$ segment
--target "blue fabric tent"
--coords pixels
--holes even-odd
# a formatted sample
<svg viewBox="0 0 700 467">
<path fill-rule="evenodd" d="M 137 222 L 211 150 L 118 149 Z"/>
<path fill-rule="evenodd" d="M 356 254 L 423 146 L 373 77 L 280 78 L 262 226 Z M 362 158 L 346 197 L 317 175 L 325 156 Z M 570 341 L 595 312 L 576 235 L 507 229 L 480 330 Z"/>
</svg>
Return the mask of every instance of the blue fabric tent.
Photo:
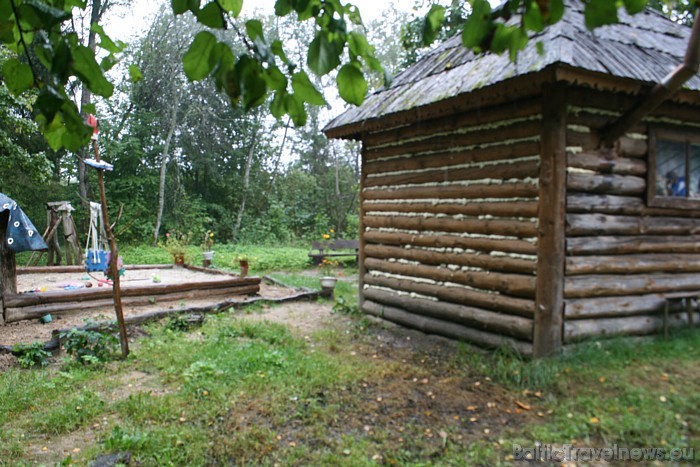
<svg viewBox="0 0 700 467">
<path fill-rule="evenodd" d="M 9 211 L 9 218 L 7 228 L 5 232 L 5 243 L 8 248 L 15 252 L 46 250 L 48 247 L 44 240 L 30 220 L 16 202 L 4 194 L 0 193 L 0 214 Z"/>
</svg>

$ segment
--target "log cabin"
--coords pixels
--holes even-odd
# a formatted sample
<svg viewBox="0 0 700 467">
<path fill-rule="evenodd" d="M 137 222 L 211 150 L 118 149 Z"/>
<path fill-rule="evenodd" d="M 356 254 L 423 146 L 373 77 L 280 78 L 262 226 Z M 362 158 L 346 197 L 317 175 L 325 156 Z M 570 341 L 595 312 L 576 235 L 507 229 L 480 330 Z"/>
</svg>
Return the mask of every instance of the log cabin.
<svg viewBox="0 0 700 467">
<path fill-rule="evenodd" d="M 416 329 L 489 347 L 509 345 L 522 354 L 543 357 L 557 354 L 566 346 L 589 338 L 660 333 L 664 326 L 663 313 L 668 297 L 700 293 L 700 87 L 697 33 L 651 9 L 631 16 L 619 10 L 620 22 L 591 31 L 585 28 L 581 1 L 567 1 L 563 20 L 534 36 L 514 62 L 506 55 L 466 51 L 459 36 L 447 40 L 397 76 L 392 84 L 369 95 L 363 104 L 336 117 L 323 130 L 328 137 L 361 141 L 360 308 L 366 313 Z M 671 326 L 685 326 L 695 314 L 673 302 L 668 319 Z"/>
</svg>

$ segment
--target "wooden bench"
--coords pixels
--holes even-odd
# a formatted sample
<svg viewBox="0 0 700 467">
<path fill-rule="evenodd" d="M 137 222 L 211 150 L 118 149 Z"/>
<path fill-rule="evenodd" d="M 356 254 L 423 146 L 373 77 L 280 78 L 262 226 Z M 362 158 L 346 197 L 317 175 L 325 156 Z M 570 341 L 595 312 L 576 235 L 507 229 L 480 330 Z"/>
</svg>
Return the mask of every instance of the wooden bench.
<svg viewBox="0 0 700 467">
<path fill-rule="evenodd" d="M 663 320 L 663 329 L 664 339 L 668 339 L 669 312 L 672 302 L 681 302 L 685 301 L 686 310 L 689 327 L 694 327 L 692 300 L 695 299 L 700 306 L 700 291 L 690 291 L 688 292 L 679 292 L 667 294 L 664 295 L 665 301 Z"/>
<path fill-rule="evenodd" d="M 312 241 L 312 251 L 307 255 L 311 258 L 314 265 L 318 265 L 322 263 L 323 259 L 331 257 L 354 257 L 356 261 L 359 255 L 359 240 L 347 240 L 337 239 L 323 242 Z"/>
</svg>

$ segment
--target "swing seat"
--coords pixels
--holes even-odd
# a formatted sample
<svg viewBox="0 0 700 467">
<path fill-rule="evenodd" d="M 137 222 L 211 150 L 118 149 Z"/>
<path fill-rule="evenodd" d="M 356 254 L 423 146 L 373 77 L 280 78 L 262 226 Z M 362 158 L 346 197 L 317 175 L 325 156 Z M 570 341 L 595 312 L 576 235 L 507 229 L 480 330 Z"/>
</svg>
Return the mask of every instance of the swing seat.
<svg viewBox="0 0 700 467">
<path fill-rule="evenodd" d="M 98 250 L 88 249 L 86 257 L 86 268 L 88 272 L 103 272 L 107 270 L 108 266 L 108 252 L 103 250 Z"/>
</svg>

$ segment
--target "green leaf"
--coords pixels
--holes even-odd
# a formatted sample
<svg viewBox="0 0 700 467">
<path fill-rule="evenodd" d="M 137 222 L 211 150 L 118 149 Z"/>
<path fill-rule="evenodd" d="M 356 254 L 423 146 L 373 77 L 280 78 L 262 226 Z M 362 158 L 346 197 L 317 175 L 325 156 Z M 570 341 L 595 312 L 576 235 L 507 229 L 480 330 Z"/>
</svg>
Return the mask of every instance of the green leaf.
<svg viewBox="0 0 700 467">
<path fill-rule="evenodd" d="M 245 23 L 247 35 L 254 41 L 259 37 L 264 37 L 263 27 L 262 23 L 258 20 L 250 20 Z"/>
<path fill-rule="evenodd" d="M 243 99 L 244 109 L 249 110 L 262 104 L 266 98 L 267 92 L 267 85 L 262 76 L 263 72 L 261 64 L 247 55 L 243 55 L 239 59 L 234 68 L 234 74 L 238 83 L 240 83 L 241 94 Z"/>
<path fill-rule="evenodd" d="M 270 105 L 270 110 L 272 114 L 276 119 L 280 119 L 287 111 L 285 105 L 287 92 L 285 90 L 276 92 L 272 101 Z"/>
<path fill-rule="evenodd" d="M 365 98 L 368 88 L 367 82 L 362 72 L 355 66 L 351 64 L 347 64 L 340 68 L 337 78 L 337 81 L 339 93 L 342 99 L 349 103 L 356 105 L 361 105 Z"/>
<path fill-rule="evenodd" d="M 100 47 L 108 52 L 113 53 L 118 53 L 125 49 L 126 44 L 120 41 L 116 43 L 110 38 L 104 30 L 103 27 L 96 23 L 93 23 L 91 27 L 92 31 L 99 35 L 100 39 Z"/>
<path fill-rule="evenodd" d="M 269 88 L 276 91 L 280 91 L 286 89 L 287 85 L 287 79 L 281 71 L 275 66 L 270 66 L 266 71 L 264 76 L 267 82 Z"/>
<path fill-rule="evenodd" d="M 280 17 L 285 16 L 292 11 L 292 5 L 291 0 L 277 0 L 275 4 L 275 15 Z"/>
<path fill-rule="evenodd" d="M 352 31 L 348 34 L 348 38 L 347 40 L 349 49 L 351 54 L 357 56 L 363 56 L 374 53 L 373 47 L 369 43 L 366 38 L 365 35 L 356 31 Z"/>
<path fill-rule="evenodd" d="M 223 12 L 218 4 L 214 1 L 209 3 L 202 9 L 195 13 L 198 21 L 203 24 L 212 28 L 219 29 L 223 28 L 225 23 L 224 22 Z"/>
<path fill-rule="evenodd" d="M 139 67 L 133 64 L 131 64 L 128 68 L 129 78 L 132 83 L 136 83 L 140 81 L 143 77 L 142 73 L 139 68 Z"/>
<path fill-rule="evenodd" d="M 308 76 L 304 71 L 296 72 L 292 77 L 292 86 L 294 93 L 304 101 L 314 105 L 325 105 L 326 102 L 323 96 L 315 87 L 311 82 Z"/>
<path fill-rule="evenodd" d="M 217 43 L 216 37 L 211 33 L 207 31 L 201 31 L 195 37 L 188 50 L 183 57 L 183 67 L 187 78 L 191 81 L 201 80 L 210 74 L 214 67 L 210 60 L 210 56 Z"/>
<path fill-rule="evenodd" d="M 527 8 L 523 17 L 523 25 L 528 29 L 537 32 L 543 31 L 545 21 L 541 11 L 538 4 L 534 0 L 527 3 Z"/>
<path fill-rule="evenodd" d="M 32 87 L 34 83 L 33 71 L 29 65 L 20 62 L 15 58 L 9 58 L 3 65 L 3 71 L 5 83 L 12 94 L 18 95 Z"/>
<path fill-rule="evenodd" d="M 549 0 L 549 10 L 545 16 L 547 24 L 551 25 L 559 21 L 563 16 L 565 11 L 564 0 Z"/>
<path fill-rule="evenodd" d="M 305 125 L 307 120 L 307 115 L 303 101 L 299 97 L 295 95 L 287 94 L 285 97 L 285 108 L 288 114 L 292 119 L 293 123 L 298 127 Z"/>
<path fill-rule="evenodd" d="M 28 22 L 34 27 L 38 29 L 49 29 L 53 26 L 71 18 L 71 13 L 67 11 L 54 7 L 40 0 L 27 0 L 18 7 L 19 17 Z"/>
<path fill-rule="evenodd" d="M 278 57 L 288 66 L 292 66 L 292 64 L 285 54 L 282 42 L 280 40 L 276 40 L 271 43 L 270 49 L 274 55 Z"/>
<path fill-rule="evenodd" d="M 92 92 L 106 98 L 111 97 L 114 87 L 105 77 L 99 65 L 97 64 L 94 53 L 89 47 L 79 45 L 72 49 L 72 68 L 75 73 Z"/>
<path fill-rule="evenodd" d="M 171 5 L 173 12 L 175 15 L 179 15 L 184 13 L 189 10 L 188 5 L 188 1 L 186 0 L 171 0 Z"/>
<path fill-rule="evenodd" d="M 646 6 L 647 0 L 624 0 L 624 4 L 626 9 L 629 14 L 635 14 L 640 12 L 644 10 L 645 6 Z"/>
<path fill-rule="evenodd" d="M 326 38 L 325 34 L 319 32 L 309 46 L 307 61 L 309 68 L 317 75 L 322 77 L 337 67 L 340 63 L 340 53 L 334 45 Z"/>
<path fill-rule="evenodd" d="M 609 0 L 590 0 L 586 3 L 584 15 L 586 27 L 589 29 L 593 29 L 597 27 L 618 22 L 617 7 L 617 3 Z"/>
<path fill-rule="evenodd" d="M 485 38 L 489 35 L 493 28 L 491 16 L 491 9 L 487 0 L 475 0 L 473 6 L 472 12 L 467 19 L 462 30 L 462 41 L 464 46 L 470 49 L 480 46 Z"/>
<path fill-rule="evenodd" d="M 239 16 L 242 9 L 243 4 L 243 0 L 218 0 L 224 10 L 230 13 L 234 18 Z"/>
<path fill-rule="evenodd" d="M 422 32 L 423 38 L 423 43 L 425 46 L 432 44 L 441 28 L 445 18 L 445 7 L 440 5 L 434 4 L 424 19 Z"/>
</svg>

